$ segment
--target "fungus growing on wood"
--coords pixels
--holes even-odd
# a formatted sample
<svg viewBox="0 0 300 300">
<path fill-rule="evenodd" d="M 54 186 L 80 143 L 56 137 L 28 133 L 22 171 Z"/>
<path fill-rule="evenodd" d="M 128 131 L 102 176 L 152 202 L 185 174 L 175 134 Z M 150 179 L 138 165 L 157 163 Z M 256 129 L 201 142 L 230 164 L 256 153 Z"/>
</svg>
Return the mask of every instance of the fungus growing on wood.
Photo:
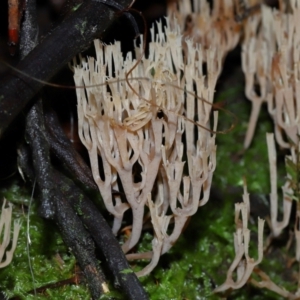
<svg viewBox="0 0 300 300">
<path fill-rule="evenodd" d="M 214 47 L 206 50 L 191 40 L 183 40 L 178 25 L 170 26 L 168 18 L 164 29 L 161 22 L 152 27 L 148 56 L 143 56 L 143 38 L 140 46 L 135 46 L 135 56 L 142 59 L 137 62 L 129 52 L 124 60 L 121 50 L 120 43 L 116 42 L 112 45 L 104 45 L 98 40 L 94 41 L 97 58 L 82 59 L 81 64 L 75 67 L 74 79 L 77 87 L 85 85 L 85 89 L 77 88 L 79 135 L 89 154 L 93 176 L 107 209 L 114 216 L 113 231 L 116 235 L 122 225 L 124 213 L 130 208 L 132 215 L 132 229 L 130 237 L 123 245 L 123 250 L 126 254 L 138 243 L 141 236 L 145 214 L 150 215 L 154 231 L 154 237 L 152 243 L 152 251 L 145 253 L 129 253 L 128 259 L 148 258 L 152 260 L 148 266 L 137 274 L 140 276 L 148 274 L 156 265 L 160 256 L 169 250 L 179 237 L 188 218 L 197 212 L 197 208 L 208 202 L 213 173 L 216 166 L 216 154 L 215 135 L 210 128 L 215 132 L 217 125 L 217 111 L 211 119 L 211 108 L 217 78 L 221 61 L 220 56 Z M 207 74 L 203 69 L 203 57 L 207 57 Z M 113 198 L 111 189 L 121 192 Z M 123 193 L 127 199 L 121 198 Z"/>
</svg>

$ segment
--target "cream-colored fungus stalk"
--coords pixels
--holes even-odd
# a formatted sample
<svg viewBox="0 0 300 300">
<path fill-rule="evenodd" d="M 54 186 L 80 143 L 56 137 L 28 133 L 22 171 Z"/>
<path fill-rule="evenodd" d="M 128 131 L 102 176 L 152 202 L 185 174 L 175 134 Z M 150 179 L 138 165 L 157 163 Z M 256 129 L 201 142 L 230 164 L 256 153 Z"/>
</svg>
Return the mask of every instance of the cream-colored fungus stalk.
<svg viewBox="0 0 300 300">
<path fill-rule="evenodd" d="M 114 217 L 113 231 L 116 235 L 122 225 L 124 213 L 130 208 L 132 216 L 132 229 L 130 237 L 123 245 L 123 249 L 126 254 L 139 242 L 146 214 L 151 216 L 154 235 L 152 243 L 152 251 L 145 253 L 129 253 L 128 259 L 149 258 L 152 262 L 137 275 L 141 276 L 147 274 L 154 268 L 162 254 L 169 250 L 179 237 L 188 218 L 197 212 L 197 208 L 208 202 L 213 173 L 216 166 L 216 155 L 215 134 L 211 134 L 210 127 L 215 131 L 217 126 L 217 113 L 211 114 L 211 105 L 221 62 L 220 56 L 214 47 L 203 51 L 201 46 L 188 39 L 184 41 L 174 20 L 171 27 L 167 18 L 167 24 L 164 28 L 161 22 L 152 27 L 148 55 L 143 55 L 143 45 L 135 46 L 135 55 L 142 58 L 134 69 L 130 71 L 137 61 L 130 52 L 124 60 L 121 50 L 120 43 L 116 42 L 112 45 L 104 45 L 99 41 L 95 40 L 96 58 L 90 57 L 75 68 L 75 86 L 86 86 L 85 90 L 77 87 L 79 135 L 89 153 L 92 172 L 107 209 Z M 205 56 L 207 61 L 207 73 L 203 69 L 203 60 Z M 120 195 L 112 196 L 112 190 L 120 191 Z M 127 72 L 131 88 L 125 79 Z"/>
<path fill-rule="evenodd" d="M 246 185 L 244 182 L 244 187 L 243 202 L 235 204 L 235 217 L 236 231 L 234 234 L 234 241 L 235 257 L 227 273 L 227 277 L 224 283 L 218 287 L 213 291 L 217 293 L 225 291 L 229 289 L 238 289 L 245 285 L 249 279 L 255 267 L 262 261 L 263 257 L 263 238 L 264 220 L 258 218 L 258 256 L 257 261 L 249 256 L 250 231 L 248 228 L 248 224 L 250 212 L 250 203 L 249 194 L 248 194 Z M 236 272 L 236 276 L 232 275 Z M 234 277 L 236 277 L 235 281 Z"/>
<path fill-rule="evenodd" d="M 261 25 L 261 14 L 254 14 L 245 20 L 245 33 L 242 45 L 242 68 L 245 75 L 245 95 L 252 103 L 252 108 L 247 131 L 243 147 L 248 148 L 253 138 L 254 132 L 262 103 L 266 100 L 267 96 L 271 89 L 271 84 L 268 77 L 268 72 L 270 72 L 272 57 L 272 55 L 276 49 L 270 49 L 271 45 L 272 35 L 274 33 L 267 31 L 270 29 L 269 24 L 265 18 Z M 257 36 L 259 26 L 263 26 L 264 30 Z M 267 9 L 263 5 L 262 10 Z M 259 94 L 257 91 L 259 86 Z"/>
<path fill-rule="evenodd" d="M 0 251 L 0 268 L 3 268 L 10 264 L 12 260 L 15 249 L 16 249 L 19 233 L 21 226 L 20 222 L 17 220 L 14 221 L 14 225 L 13 234 L 12 244 L 10 250 L 7 250 L 7 248 L 11 242 L 11 233 L 12 211 L 12 204 L 8 202 L 8 207 L 6 207 L 6 199 L 4 199 L 0 218 L 0 234 L 1 238 Z"/>
<path fill-rule="evenodd" d="M 273 282 L 271 278 L 264 272 L 262 270 L 258 269 L 255 273 L 260 277 L 260 281 L 258 281 L 253 278 L 251 278 L 250 282 L 254 285 L 259 288 L 266 288 L 272 291 L 281 296 L 285 299 L 294 300 L 298 300 L 300 297 L 300 292 L 299 290 L 294 293 L 294 294 L 288 291 L 284 288 L 279 286 Z"/>
<path fill-rule="evenodd" d="M 291 179 L 289 174 L 287 174 L 287 179 L 286 183 L 282 186 L 283 200 L 283 216 L 282 221 L 278 221 L 278 210 L 277 175 L 277 157 L 274 138 L 274 133 L 267 133 L 267 140 L 269 161 L 271 190 L 270 197 L 270 214 L 271 218 L 270 222 L 271 232 L 272 237 L 277 237 L 281 234 L 283 229 L 289 224 L 291 215 L 293 191 L 291 187 L 290 180 Z M 287 159 L 292 159 L 292 157 L 288 156 Z"/>
<path fill-rule="evenodd" d="M 276 11 L 272 12 L 272 17 L 274 25 L 275 39 L 274 43 L 277 45 L 277 52 L 273 55 L 271 75 L 271 79 L 273 83 L 273 95 L 268 98 L 268 108 L 270 113 L 273 117 L 275 125 L 275 136 L 278 143 L 283 147 L 291 147 L 290 141 L 297 146 L 300 132 L 300 87 L 299 83 L 300 77 L 300 0 L 291 0 L 290 5 L 292 12 L 288 13 L 284 13 L 280 11 Z M 285 136 L 289 137 L 287 140 Z"/>
<path fill-rule="evenodd" d="M 252 110 L 244 144 L 245 148 L 248 148 L 252 140 L 260 109 L 262 103 L 267 100 L 267 96 L 270 89 L 270 83 L 267 72 L 270 72 L 272 56 L 276 49 L 274 41 L 275 31 L 271 29 L 273 24 L 269 15 L 271 10 L 262 5 L 265 17 L 261 24 L 261 16 L 259 6 L 262 1 L 258 0 L 223 0 L 225 1 L 214 0 L 212 4 L 204 0 L 169 0 L 168 11 L 169 16 L 174 16 L 180 25 L 182 34 L 186 37 L 191 37 L 194 42 L 201 44 L 204 49 L 217 48 L 222 62 L 223 62 L 227 54 L 237 46 L 242 36 L 243 37 L 242 48 L 242 65 L 246 80 L 246 85 L 245 92 L 247 97 L 252 103 Z M 222 64 L 217 72 L 220 74 L 222 70 Z M 261 91 L 257 94 L 257 86 Z"/>
<path fill-rule="evenodd" d="M 245 37 L 243 43 L 242 60 L 243 70 L 245 74 L 246 82 L 246 95 L 252 102 L 252 111 L 244 145 L 246 149 L 250 145 L 253 135 L 261 105 L 264 101 L 268 103 L 268 109 L 274 121 L 274 130 L 276 139 L 280 146 L 287 148 L 291 146 L 289 140 L 296 144 L 298 143 L 300 110 L 299 64 L 300 56 L 300 0 L 292 0 L 290 1 L 280 1 L 280 9 L 278 10 L 262 5 L 261 15 L 256 14 L 247 19 L 245 30 Z"/>
<path fill-rule="evenodd" d="M 242 26 L 242 23 L 236 20 L 236 15 L 239 5 L 239 1 L 229 0 L 218 1 L 213 1 L 213 7 L 207 0 L 180 0 L 178 1 L 169 1 L 168 10 L 168 14 L 171 20 L 175 17 L 177 22 L 179 23 L 182 34 L 186 37 L 192 38 L 195 43 L 199 43 L 205 49 L 217 49 L 222 63 L 228 52 L 236 47 L 240 39 Z M 218 69 L 218 74 L 220 74 L 222 70 L 222 65 L 221 63 Z M 205 62 L 208 58 L 204 54 Z"/>
</svg>

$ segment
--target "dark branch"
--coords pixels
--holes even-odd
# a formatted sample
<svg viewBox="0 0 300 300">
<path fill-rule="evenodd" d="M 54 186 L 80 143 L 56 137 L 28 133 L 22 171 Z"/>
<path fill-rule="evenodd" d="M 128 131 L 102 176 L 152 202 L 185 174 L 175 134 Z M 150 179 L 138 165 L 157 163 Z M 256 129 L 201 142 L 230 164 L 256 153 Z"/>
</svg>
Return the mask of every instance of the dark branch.
<svg viewBox="0 0 300 300">
<path fill-rule="evenodd" d="M 54 197 L 56 188 L 52 180 L 52 168 L 50 160 L 50 154 L 49 152 L 50 148 L 47 139 L 45 131 L 43 116 L 42 102 L 40 99 L 31 109 L 28 113 L 26 119 L 26 131 L 27 139 L 30 145 L 32 152 L 33 165 L 35 172 L 36 179 L 42 195 L 42 200 L 40 208 L 40 212 L 41 216 L 47 219 L 54 217 L 55 212 L 55 208 Z"/>
<path fill-rule="evenodd" d="M 65 187 L 58 188 L 55 177 L 60 173 L 55 174 L 51 165 L 49 149 L 50 149 L 46 136 L 43 117 L 42 104 L 40 100 L 33 105 L 26 118 L 26 131 L 32 154 L 33 165 L 34 171 L 27 171 L 30 167 L 30 163 L 25 160 L 29 158 L 28 154 L 21 153 L 21 157 L 20 161 L 25 169 L 26 175 L 34 174 L 41 196 L 41 200 L 40 213 L 42 217 L 53 219 L 59 228 L 65 243 L 72 251 L 85 275 L 87 279 L 93 299 L 98 299 L 104 291 L 105 276 L 103 274 L 98 261 L 95 255 L 95 245 L 90 235 L 84 227 L 80 219 L 66 198 L 61 189 L 69 187 Z"/>
<path fill-rule="evenodd" d="M 33 50 L 36 46 L 38 42 L 38 31 L 39 31 L 37 19 L 36 2 L 36 0 L 27 0 L 26 3 L 24 21 L 22 25 L 20 37 L 20 47 L 21 57 L 22 59 L 27 56 L 29 52 Z"/>
<path fill-rule="evenodd" d="M 93 179 L 92 173 L 91 171 L 81 157 L 74 148 L 72 144 L 68 139 L 61 128 L 57 117 L 54 111 L 49 109 L 45 114 L 45 122 L 48 135 L 47 136 L 50 144 L 51 150 L 54 154 L 74 176 L 77 179 L 81 182 L 87 187 L 94 190 L 99 190 Z"/>
<path fill-rule="evenodd" d="M 56 183 L 63 192 L 65 197 L 76 211 L 79 215 L 82 221 L 94 239 L 96 244 L 105 257 L 108 266 L 114 278 L 116 287 L 119 287 L 126 296 L 126 299 L 133 300 L 145 300 L 149 299 L 146 293 L 134 272 L 132 271 L 120 246 L 111 229 L 97 208 L 90 199 L 87 198 L 82 192 L 73 182 L 57 172 L 56 173 L 55 177 Z"/>
<path fill-rule="evenodd" d="M 38 78 L 43 81 L 48 81 L 54 75 L 77 54 L 81 52 L 87 48 L 93 40 L 103 34 L 114 19 L 116 15 L 114 10 L 109 6 L 95 0 L 86 0 L 77 10 L 68 17 L 34 49 L 21 61 L 17 68 L 22 72 L 30 76 L 27 77 L 16 72 L 12 72 L 7 78 L 0 83 L 0 138 L 6 129 L 15 118 L 28 104 L 33 97 L 42 87 L 43 83 L 30 79 L 29 77 Z M 131 0 L 119 0 L 118 3 L 123 7 L 127 7 L 131 2 Z"/>
</svg>

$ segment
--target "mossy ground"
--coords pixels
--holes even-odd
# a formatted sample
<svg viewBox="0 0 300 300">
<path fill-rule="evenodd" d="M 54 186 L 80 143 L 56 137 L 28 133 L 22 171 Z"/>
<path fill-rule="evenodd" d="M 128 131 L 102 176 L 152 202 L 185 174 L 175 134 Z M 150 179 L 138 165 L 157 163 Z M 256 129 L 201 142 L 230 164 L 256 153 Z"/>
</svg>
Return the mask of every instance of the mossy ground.
<svg viewBox="0 0 300 300">
<path fill-rule="evenodd" d="M 253 234 L 250 255 L 256 257 L 256 236 L 257 216 L 265 217 L 268 213 L 269 176 L 267 150 L 265 134 L 272 131 L 272 123 L 269 118 L 266 111 L 262 112 L 254 140 L 249 150 L 243 151 L 243 143 L 251 104 L 243 96 L 243 85 L 234 79 L 223 84 L 222 92 L 217 93 L 217 101 L 229 100 L 226 108 L 239 117 L 239 123 L 231 132 L 225 135 L 217 135 L 217 156 L 218 162 L 214 177 L 214 182 L 209 203 L 199 209 L 197 214 L 193 216 L 187 229 L 177 243 L 170 252 L 162 257 L 160 262 L 152 274 L 141 279 L 142 283 L 153 300 L 178 299 L 220 299 L 211 292 L 225 280 L 227 270 L 234 257 L 233 245 L 234 219 L 234 203 L 242 201 L 242 191 L 243 177 L 247 179 L 248 191 L 252 194 L 251 201 L 252 216 L 250 223 Z M 22 218 L 22 227 L 17 249 L 12 263 L 6 268 L 0 270 L 0 290 L 9 297 L 18 296 L 22 299 L 90 299 L 90 295 L 85 284 L 74 285 L 65 284 L 59 287 L 49 288 L 36 295 L 27 292 L 52 283 L 56 283 L 74 276 L 76 265 L 75 259 L 65 246 L 55 226 L 37 217 L 37 205 L 33 203 L 32 212 L 30 216 L 30 229 L 29 233 L 31 241 L 29 258 L 27 248 L 27 207 L 30 200 L 30 192 L 19 180 L 2 183 L 0 194 L 1 200 L 4 196 L 10 201 L 15 203 L 14 218 Z M 264 258 L 261 268 L 277 283 L 291 289 L 296 289 L 291 272 L 287 272 L 285 265 L 288 254 L 283 245 L 279 245 Z M 234 291 L 228 298 L 233 299 L 281 299 L 273 293 L 247 285 L 238 291 Z M 231 120 L 229 115 L 221 111 L 219 129 L 224 129 L 230 125 Z M 151 241 L 151 234 L 146 232 L 139 249 L 148 248 Z M 114 291 L 100 299 L 122 299 L 122 295 Z M 284 179 L 283 165 L 281 163 L 279 178 Z M 139 269 L 145 262 L 132 266 Z M 22 211 L 22 203 L 25 203 L 26 211 Z M 33 277 L 30 270 L 29 259 L 32 265 Z M 266 224 L 265 237 L 269 234 Z"/>
</svg>

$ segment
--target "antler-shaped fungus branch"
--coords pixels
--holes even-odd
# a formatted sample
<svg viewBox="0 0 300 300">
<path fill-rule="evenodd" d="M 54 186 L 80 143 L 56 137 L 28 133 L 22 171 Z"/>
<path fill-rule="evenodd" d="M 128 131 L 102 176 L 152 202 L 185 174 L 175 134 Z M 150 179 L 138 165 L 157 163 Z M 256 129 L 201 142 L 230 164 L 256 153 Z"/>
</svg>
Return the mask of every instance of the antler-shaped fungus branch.
<svg viewBox="0 0 300 300">
<path fill-rule="evenodd" d="M 258 258 L 256 261 L 248 255 L 250 236 L 250 231 L 248 228 L 248 221 L 250 210 L 250 206 L 249 195 L 247 192 L 247 188 L 245 183 L 244 188 L 243 203 L 237 203 L 235 206 L 235 215 L 236 231 L 234 235 L 235 257 L 227 273 L 226 281 L 220 286 L 213 291 L 216 292 L 222 292 L 229 289 L 239 289 L 247 282 L 251 275 L 255 267 L 262 261 L 263 257 L 263 236 L 264 220 L 258 218 Z M 233 279 L 233 273 L 235 270 L 237 273 L 237 279 L 235 282 Z M 240 220 L 240 214 L 243 217 Z"/>
<path fill-rule="evenodd" d="M 172 2 L 168 9 L 168 14 L 172 20 L 174 16 L 179 24 L 181 31 L 184 35 L 186 37 L 192 38 L 195 43 L 199 43 L 205 49 L 217 48 L 222 62 L 229 51 L 235 48 L 239 41 L 242 25 L 241 23 L 235 20 L 236 2 L 232 0 L 214 1 L 212 8 L 209 1 L 201 1 L 197 0 L 189 1 L 182 0 L 180 1 Z M 218 76 L 223 68 L 222 67 L 220 63 L 218 70 Z M 204 53 L 204 61 L 208 61 L 208 56 Z"/>
<path fill-rule="evenodd" d="M 282 188 L 283 194 L 283 220 L 279 222 L 277 221 L 278 213 L 278 206 L 277 183 L 277 164 L 276 162 L 277 158 L 274 137 L 274 133 L 267 133 L 266 138 L 267 136 L 268 155 L 269 157 L 270 175 L 271 190 L 270 197 L 270 208 L 271 222 L 270 226 L 272 231 L 272 235 L 275 237 L 279 236 L 284 228 L 288 225 L 290 219 L 292 204 L 292 199 L 293 191 L 290 186 L 290 184 L 288 180 Z"/>
</svg>

